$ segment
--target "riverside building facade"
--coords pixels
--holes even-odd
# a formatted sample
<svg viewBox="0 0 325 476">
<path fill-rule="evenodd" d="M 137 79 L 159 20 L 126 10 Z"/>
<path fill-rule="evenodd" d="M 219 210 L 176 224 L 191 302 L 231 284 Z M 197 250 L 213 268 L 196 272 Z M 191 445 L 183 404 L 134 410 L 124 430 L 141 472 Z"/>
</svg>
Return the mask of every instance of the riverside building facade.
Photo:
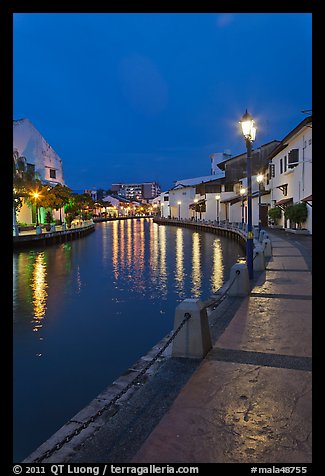
<svg viewBox="0 0 325 476">
<path fill-rule="evenodd" d="M 13 150 L 18 152 L 20 157 L 24 157 L 28 168 L 34 171 L 36 177 L 38 177 L 44 185 L 54 186 L 58 184 L 65 185 L 64 180 L 62 159 L 36 128 L 28 118 L 18 119 L 13 121 Z M 29 224 L 35 221 L 35 210 L 24 203 L 17 215 L 17 221 Z M 53 210 L 53 219 L 59 219 L 60 215 L 60 211 Z M 44 221 L 45 210 L 40 208 L 41 221 Z"/>
<path fill-rule="evenodd" d="M 252 218 L 253 226 L 276 226 L 295 232 L 296 225 L 285 218 L 285 210 L 287 206 L 305 202 L 308 212 L 307 219 L 302 225 L 305 232 L 311 234 L 312 230 L 312 115 L 302 121 L 280 141 L 274 140 L 258 147 L 252 151 Z M 246 152 L 233 157 L 228 154 L 226 159 L 216 164 L 222 174 L 218 177 L 214 175 L 177 181 L 174 187 L 160 195 L 161 216 L 167 218 L 202 220 L 236 223 L 247 223 L 247 158 Z M 276 224 L 272 224 L 268 216 L 268 210 L 277 206 L 281 211 L 281 217 Z"/>
<path fill-rule="evenodd" d="M 271 208 L 278 207 L 281 211 L 281 216 L 274 225 L 290 230 L 295 225 L 285 218 L 285 211 L 286 207 L 299 203 L 306 203 L 307 211 L 307 219 L 303 226 L 306 231 L 312 234 L 312 115 L 302 121 L 282 139 L 278 146 L 270 155 L 269 181 L 268 186 L 270 193 Z"/>
</svg>

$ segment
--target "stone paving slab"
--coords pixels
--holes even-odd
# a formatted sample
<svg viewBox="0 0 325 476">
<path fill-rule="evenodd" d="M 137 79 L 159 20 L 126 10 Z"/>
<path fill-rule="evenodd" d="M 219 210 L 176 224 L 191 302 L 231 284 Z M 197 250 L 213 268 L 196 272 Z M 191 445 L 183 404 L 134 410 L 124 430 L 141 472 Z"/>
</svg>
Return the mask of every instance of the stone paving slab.
<svg viewBox="0 0 325 476">
<path fill-rule="evenodd" d="M 267 279 L 265 278 L 265 274 L 258 280 L 254 289 L 254 293 L 260 293 L 269 294 L 276 293 L 298 295 L 312 295 L 312 285 L 310 273 L 294 273 L 293 271 L 289 273 L 279 271 L 267 270 Z"/>
<path fill-rule="evenodd" d="M 311 372 L 257 366 L 205 360 L 186 385 L 175 401 L 170 411 L 165 415 L 134 458 L 132 463 L 262 463 L 306 463 L 311 461 L 311 410 L 310 406 L 311 380 Z"/>
<path fill-rule="evenodd" d="M 267 270 L 278 269 L 284 269 L 282 270 L 291 269 L 304 269 L 308 270 L 308 267 L 303 257 L 302 256 L 298 256 L 294 258 L 294 260 L 290 257 L 278 257 L 280 256 L 276 257 L 273 256 L 269 262 L 267 264 Z"/>
<path fill-rule="evenodd" d="M 289 355 L 306 356 L 311 356 L 312 350 L 311 309 L 311 301 L 299 301 L 292 299 L 264 298 L 264 299 L 248 297 L 244 300 L 236 314 L 221 337 L 218 340 L 216 347 L 276 353 Z M 285 305 L 285 314 L 283 310 Z"/>
</svg>

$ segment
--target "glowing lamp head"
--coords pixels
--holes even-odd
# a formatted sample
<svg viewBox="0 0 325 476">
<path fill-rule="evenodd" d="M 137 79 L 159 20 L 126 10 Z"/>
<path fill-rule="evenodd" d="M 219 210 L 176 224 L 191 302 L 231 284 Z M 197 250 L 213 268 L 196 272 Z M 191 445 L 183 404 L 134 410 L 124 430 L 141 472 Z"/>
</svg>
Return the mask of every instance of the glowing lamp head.
<svg viewBox="0 0 325 476">
<path fill-rule="evenodd" d="M 257 175 L 256 179 L 258 183 L 261 183 L 263 181 L 264 177 L 262 174 L 258 174 L 260 175 Z"/>
<path fill-rule="evenodd" d="M 216 200 L 220 200 L 221 196 L 220 198 L 220 194 L 217 194 L 215 197 Z"/>
<path fill-rule="evenodd" d="M 247 108 L 246 111 L 244 115 L 243 114 L 242 119 L 240 122 L 242 130 L 243 136 L 251 141 L 254 141 L 256 136 L 256 129 L 254 125 L 254 121 L 252 117 L 247 111 Z"/>
<path fill-rule="evenodd" d="M 40 195 L 38 192 L 33 192 L 32 195 L 34 199 L 38 199 Z"/>
<path fill-rule="evenodd" d="M 240 195 L 243 195 L 241 196 L 245 195 L 246 191 L 246 189 L 245 188 L 241 188 L 240 191 Z"/>
<path fill-rule="evenodd" d="M 180 204 L 183 202 L 179 201 L 177 203 L 178 205 L 182 205 Z"/>
</svg>

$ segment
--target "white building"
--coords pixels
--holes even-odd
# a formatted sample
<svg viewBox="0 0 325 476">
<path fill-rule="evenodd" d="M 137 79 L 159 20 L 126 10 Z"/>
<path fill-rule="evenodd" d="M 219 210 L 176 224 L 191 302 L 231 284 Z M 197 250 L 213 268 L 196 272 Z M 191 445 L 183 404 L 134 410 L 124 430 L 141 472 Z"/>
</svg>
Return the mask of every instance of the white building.
<svg viewBox="0 0 325 476">
<path fill-rule="evenodd" d="M 284 212 L 286 206 L 303 202 L 307 203 L 308 216 L 307 221 L 302 225 L 312 234 L 312 115 L 302 121 L 290 132 L 285 136 L 278 146 L 270 155 L 269 187 L 271 195 L 271 206 L 280 208 L 282 212 L 282 216 L 278 223 L 282 228 L 290 228 L 290 223 L 285 219 Z"/>
<path fill-rule="evenodd" d="M 218 175 L 212 175 L 180 180 L 176 181 L 175 186 L 167 192 L 161 193 L 161 210 L 162 216 L 180 219 L 190 219 L 194 218 L 209 219 L 207 217 L 206 198 L 201 196 L 200 192 L 198 192 L 198 186 L 205 183 L 217 181 L 223 174 L 220 170 Z"/>
<path fill-rule="evenodd" d="M 43 184 L 48 184 L 52 186 L 59 184 L 64 185 L 62 160 L 49 143 L 44 138 L 34 126 L 28 118 L 13 121 L 13 150 L 18 151 L 19 156 L 26 158 L 26 163 L 27 167 L 35 172 L 35 176 L 41 180 Z M 30 223 L 34 222 L 33 210 L 24 203 L 17 215 L 17 220 L 21 222 Z M 53 217 L 59 219 L 59 211 L 53 211 Z M 44 217 L 40 219 L 43 221 Z"/>
<path fill-rule="evenodd" d="M 224 188 L 220 200 L 221 219 L 234 223 L 242 222 L 247 223 L 247 157 L 246 152 L 230 158 L 224 161 L 219 163 L 218 167 L 225 172 Z M 274 140 L 256 148 L 252 152 L 252 184 L 252 225 L 257 226 L 261 220 L 262 226 L 267 226 L 267 211 L 270 204 L 270 192 L 266 189 L 267 179 L 267 174 L 270 154 L 281 142 Z M 257 177 L 263 177 L 262 181 L 258 184 Z M 241 190 L 243 190 L 244 194 L 240 194 Z"/>
</svg>

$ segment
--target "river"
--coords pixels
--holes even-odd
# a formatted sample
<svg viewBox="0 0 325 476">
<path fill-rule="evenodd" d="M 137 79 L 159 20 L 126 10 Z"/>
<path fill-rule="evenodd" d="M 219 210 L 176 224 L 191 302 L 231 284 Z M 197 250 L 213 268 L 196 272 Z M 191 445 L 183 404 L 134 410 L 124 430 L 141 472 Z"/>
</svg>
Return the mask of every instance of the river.
<svg viewBox="0 0 325 476">
<path fill-rule="evenodd" d="M 228 279 L 230 268 L 245 252 L 237 242 L 224 237 L 179 227 L 159 225 L 149 218 L 97 223 L 95 232 L 81 239 L 44 248 L 16 251 L 13 256 L 13 332 L 14 354 L 13 358 L 14 406 L 14 461 L 18 462 L 26 457 L 107 386 L 123 373 L 173 328 L 175 306 L 185 298 L 194 297 L 207 298 Z"/>
</svg>

